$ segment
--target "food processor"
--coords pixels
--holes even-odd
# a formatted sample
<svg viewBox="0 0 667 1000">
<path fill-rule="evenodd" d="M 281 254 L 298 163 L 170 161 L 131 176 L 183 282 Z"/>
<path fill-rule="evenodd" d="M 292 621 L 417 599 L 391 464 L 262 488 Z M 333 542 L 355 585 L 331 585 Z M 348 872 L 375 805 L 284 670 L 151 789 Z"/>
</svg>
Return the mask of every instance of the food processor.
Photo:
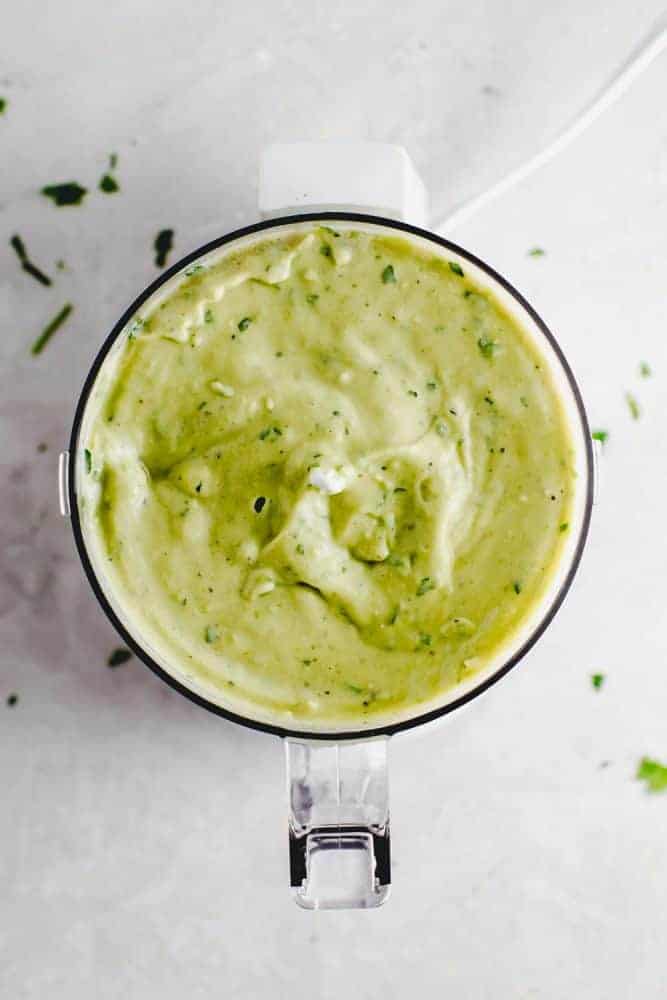
<svg viewBox="0 0 667 1000">
<path fill-rule="evenodd" d="M 585 409 L 574 376 L 552 332 L 522 295 L 487 263 L 429 229 L 426 190 L 406 151 L 399 146 L 376 143 L 320 143 L 275 144 L 267 148 L 260 159 L 258 205 L 261 220 L 210 241 L 169 268 L 135 298 L 104 341 L 86 379 L 76 408 L 68 451 L 60 455 L 59 482 L 61 512 L 70 518 L 76 546 L 91 586 L 108 618 L 134 653 L 172 688 L 227 721 L 260 730 L 283 741 L 287 773 L 290 884 L 297 904 L 308 909 L 377 907 L 387 899 L 391 881 L 387 755 L 390 740 L 407 731 L 440 725 L 449 713 L 486 691 L 515 666 L 542 635 L 561 605 L 576 573 L 588 533 L 594 490 L 594 457 Z M 117 605 L 82 520 L 82 483 L 86 470 L 85 429 L 91 394 L 139 311 L 167 293 L 193 265 L 265 238 L 289 233 L 312 224 L 355 226 L 371 232 L 401 236 L 450 261 L 457 261 L 476 285 L 491 292 L 532 341 L 549 370 L 563 407 L 574 451 L 575 491 L 570 529 L 550 585 L 507 645 L 478 671 L 424 705 L 416 705 L 366 728 L 294 729 L 256 713 L 240 714 L 210 685 L 186 675 L 179 665 L 165 661 Z"/>
</svg>

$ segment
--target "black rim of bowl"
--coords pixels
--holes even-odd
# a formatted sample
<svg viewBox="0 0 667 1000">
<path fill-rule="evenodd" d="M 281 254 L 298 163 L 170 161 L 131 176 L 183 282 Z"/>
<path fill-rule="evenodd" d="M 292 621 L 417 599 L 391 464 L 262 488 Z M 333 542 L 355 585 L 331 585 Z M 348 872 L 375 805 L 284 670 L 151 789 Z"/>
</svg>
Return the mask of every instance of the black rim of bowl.
<svg viewBox="0 0 667 1000">
<path fill-rule="evenodd" d="M 127 645 L 156 675 L 189 700 L 230 721 L 246 727 L 279 736 L 305 740 L 357 740 L 389 735 L 425 724 L 456 710 L 487 690 L 509 672 L 536 643 L 556 615 L 571 585 L 579 565 L 589 530 L 593 500 L 594 468 L 590 430 L 580 390 L 568 363 L 553 334 L 524 297 L 502 276 L 478 257 L 456 244 L 436 234 L 405 222 L 364 213 L 327 211 L 311 213 L 298 213 L 266 220 L 238 229 L 209 242 L 188 254 L 166 270 L 139 294 L 119 319 L 97 353 L 83 386 L 76 410 L 69 443 L 68 485 L 71 522 L 77 549 L 89 582 L 103 610 Z M 240 715 L 209 700 L 178 681 L 154 660 L 121 622 L 111 606 L 98 580 L 87 551 L 82 531 L 75 485 L 79 433 L 86 406 L 97 375 L 109 351 L 129 321 L 149 298 L 164 284 L 190 264 L 208 253 L 247 236 L 266 230 L 308 222 L 330 223 L 336 221 L 368 224 L 409 234 L 436 244 L 471 262 L 513 297 L 532 319 L 553 350 L 565 374 L 577 408 L 585 445 L 587 474 L 585 506 L 575 550 L 565 578 L 540 621 L 530 635 L 499 668 L 472 688 L 442 706 L 400 721 L 354 730 L 313 732 L 264 722 Z"/>
</svg>

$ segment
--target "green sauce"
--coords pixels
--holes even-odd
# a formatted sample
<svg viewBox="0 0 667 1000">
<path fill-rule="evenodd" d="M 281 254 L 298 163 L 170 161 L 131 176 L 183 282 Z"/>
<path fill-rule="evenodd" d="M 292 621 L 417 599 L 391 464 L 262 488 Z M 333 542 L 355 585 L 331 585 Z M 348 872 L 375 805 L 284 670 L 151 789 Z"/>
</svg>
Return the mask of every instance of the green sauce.
<svg viewBox="0 0 667 1000">
<path fill-rule="evenodd" d="M 220 702 L 247 714 L 305 727 L 362 726 L 425 704 L 479 670 L 516 633 L 552 581 L 572 518 L 574 483 L 572 445 L 556 388 L 529 337 L 490 295 L 471 282 L 460 266 L 397 237 L 313 227 L 227 253 L 209 265 L 190 267 L 180 284 L 134 323 L 119 352 L 108 360 L 89 407 L 83 441 L 86 451 L 84 529 L 106 579 L 105 587 L 125 619 L 183 676 L 217 689 Z"/>
</svg>

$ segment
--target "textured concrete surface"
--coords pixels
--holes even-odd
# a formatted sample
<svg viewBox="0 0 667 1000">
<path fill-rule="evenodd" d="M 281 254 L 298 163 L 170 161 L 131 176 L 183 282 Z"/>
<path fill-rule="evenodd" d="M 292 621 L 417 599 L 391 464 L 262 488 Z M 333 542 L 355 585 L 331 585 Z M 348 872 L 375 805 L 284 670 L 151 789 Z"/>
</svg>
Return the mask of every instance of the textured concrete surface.
<svg viewBox="0 0 667 1000">
<path fill-rule="evenodd" d="M 509 678 L 438 728 L 391 744 L 394 892 L 385 909 L 371 913 L 302 913 L 288 895 L 282 755 L 278 741 L 225 724 L 177 696 L 135 661 L 110 671 L 104 663 L 117 641 L 83 578 L 66 521 L 57 512 L 55 473 L 83 377 L 100 342 L 121 309 L 155 273 L 150 245 L 158 228 L 174 226 L 177 255 L 219 232 L 254 219 L 257 152 L 267 141 L 321 138 L 381 139 L 405 144 L 428 184 L 436 212 L 445 212 L 547 142 L 595 92 L 652 25 L 659 3 L 460 3 L 419 0 L 400 10 L 374 0 L 360 4 L 173 2 L 72 0 L 64 6 L 26 0 L 5 12 L 0 40 L 0 95 L 9 101 L 0 121 L 0 323 L 2 458 L 0 513 L 0 996 L 12 1000 L 236 998 L 449 997 L 471 1000 L 658 1000 L 667 994 L 665 966 L 667 795 L 649 796 L 633 776 L 642 754 L 667 760 L 666 587 L 666 305 L 667 57 L 652 67 L 630 94 L 559 160 L 453 234 L 515 282 L 555 330 L 579 378 L 594 425 L 610 430 L 593 535 L 573 593 L 542 641 Z M 92 189 L 82 207 L 56 209 L 35 193 L 44 184 L 72 179 Z M 8 240 L 15 231 L 55 282 L 48 290 L 20 271 Z M 34 336 L 67 300 L 75 313 L 38 358 L 29 354 Z M 112 152 L 118 153 L 118 195 L 94 190 Z M 635 393 L 643 414 L 633 422 L 623 395 Z M 654 366 L 652 379 L 637 375 L 643 358 Z M 608 675 L 600 692 L 589 681 L 594 671 Z M 540 259 L 526 255 L 537 244 L 547 251 Z"/>
</svg>

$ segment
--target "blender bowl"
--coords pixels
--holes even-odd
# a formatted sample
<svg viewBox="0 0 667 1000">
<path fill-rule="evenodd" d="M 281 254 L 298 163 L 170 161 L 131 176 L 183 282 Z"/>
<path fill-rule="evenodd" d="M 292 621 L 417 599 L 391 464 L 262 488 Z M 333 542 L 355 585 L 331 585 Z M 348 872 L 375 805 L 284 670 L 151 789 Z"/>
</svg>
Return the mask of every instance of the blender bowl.
<svg viewBox="0 0 667 1000">
<path fill-rule="evenodd" d="M 267 219 L 212 240 L 171 267 L 137 297 L 106 338 L 86 378 L 76 410 L 68 452 L 60 456 L 61 509 L 70 516 L 77 550 L 92 588 L 109 619 L 135 654 L 169 685 L 193 701 L 228 720 L 282 737 L 286 750 L 289 808 L 290 881 L 297 903 L 307 908 L 373 907 L 381 904 L 389 894 L 390 871 L 387 745 L 391 735 L 436 721 L 486 690 L 516 665 L 549 625 L 567 593 L 579 563 L 588 532 L 593 499 L 594 471 L 590 432 L 580 392 L 568 364 L 552 333 L 525 299 L 490 266 L 462 248 L 420 226 L 425 213 L 425 191 L 405 153 L 397 147 L 366 144 L 337 147 L 326 143 L 270 147 L 263 160 L 260 185 L 260 208 Z M 571 525 L 549 585 L 520 626 L 485 665 L 457 685 L 420 704 L 383 717 L 377 715 L 368 727 L 305 725 L 296 727 L 188 672 L 184 664 L 171 662 L 138 618 L 122 609 L 105 575 L 104 561 L 85 525 L 85 440 L 96 391 L 110 375 L 135 316 L 169 294 L 192 264 L 210 264 L 222 256 L 270 236 L 284 235 L 317 224 L 350 226 L 375 233 L 399 235 L 447 259 L 459 262 L 479 288 L 488 289 L 530 338 L 548 368 L 561 401 L 574 450 L 575 490 Z"/>
</svg>

